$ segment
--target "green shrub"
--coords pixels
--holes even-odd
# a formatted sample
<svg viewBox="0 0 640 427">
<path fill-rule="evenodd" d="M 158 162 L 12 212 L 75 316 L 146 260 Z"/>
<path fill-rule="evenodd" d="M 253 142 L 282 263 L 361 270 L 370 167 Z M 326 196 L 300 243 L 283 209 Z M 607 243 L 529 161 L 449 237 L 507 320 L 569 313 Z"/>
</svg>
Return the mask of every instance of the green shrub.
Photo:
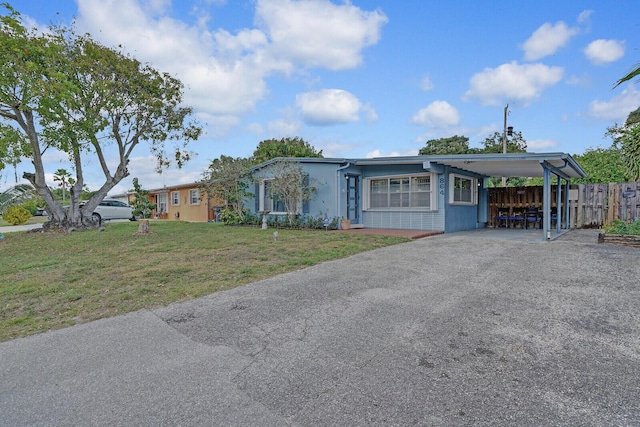
<svg viewBox="0 0 640 427">
<path fill-rule="evenodd" d="M 611 224 L 607 225 L 603 227 L 606 232 L 611 234 L 632 235 L 640 235 L 640 219 L 639 219 L 632 223 L 628 223 L 620 220 L 616 220 Z"/>
<path fill-rule="evenodd" d="M 286 215 L 269 215 L 267 221 L 268 227 L 273 228 L 305 229 L 323 229 L 325 228 L 323 215 L 315 217 L 307 215 L 297 215 L 291 223 Z M 337 229 L 338 218 L 334 218 L 330 219 L 327 226 L 328 229 Z"/>
<path fill-rule="evenodd" d="M 245 212 L 244 216 L 244 220 L 242 223 L 243 225 L 254 226 L 260 226 L 262 223 L 262 215 L 258 214 L 253 214 L 250 212 Z"/>
<path fill-rule="evenodd" d="M 22 204 L 21 206 L 30 212 L 33 217 L 37 212 L 38 208 L 38 206 L 35 200 L 31 200 Z"/>
<path fill-rule="evenodd" d="M 287 215 L 267 215 L 267 226 L 270 228 L 293 229 L 325 229 L 323 216 L 314 217 L 309 215 L 297 215 L 291 223 Z M 244 209 L 244 217 L 242 220 L 236 211 L 229 209 L 224 209 L 220 211 L 219 220 L 228 225 L 262 226 L 262 214 L 254 214 Z M 339 219 L 334 217 L 328 220 L 327 229 L 337 229 Z"/>
<path fill-rule="evenodd" d="M 7 207 L 3 215 L 3 219 L 10 224 L 15 225 L 20 225 L 25 223 L 32 216 L 30 212 L 26 209 L 21 206 L 14 206 Z"/>
<path fill-rule="evenodd" d="M 219 217 L 221 221 L 225 224 L 230 225 L 238 225 L 243 223 L 243 222 L 238 212 L 234 211 L 233 209 L 225 208 L 220 211 Z"/>
</svg>

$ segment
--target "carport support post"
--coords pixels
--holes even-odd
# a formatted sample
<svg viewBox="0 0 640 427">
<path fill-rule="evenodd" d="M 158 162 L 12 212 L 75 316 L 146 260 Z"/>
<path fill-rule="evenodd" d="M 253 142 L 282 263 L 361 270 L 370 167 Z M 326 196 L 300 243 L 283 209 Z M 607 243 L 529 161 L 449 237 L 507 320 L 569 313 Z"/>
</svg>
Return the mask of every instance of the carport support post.
<svg viewBox="0 0 640 427">
<path fill-rule="evenodd" d="M 557 184 L 556 205 L 556 209 L 557 215 L 556 226 L 557 234 L 559 235 L 561 231 L 562 220 L 563 218 L 563 213 L 561 207 L 561 200 L 562 202 L 561 193 L 562 186 L 561 183 L 561 177 L 557 175 Z"/>
<path fill-rule="evenodd" d="M 568 179 L 565 179 L 565 204 L 564 208 L 565 212 L 565 230 L 569 230 L 570 225 L 570 221 L 569 214 L 570 213 L 569 206 L 569 197 L 570 183 Z"/>
<path fill-rule="evenodd" d="M 550 206 L 551 202 L 550 187 L 550 172 L 548 168 L 543 163 L 543 172 L 544 170 L 543 180 L 543 238 L 549 240 L 550 238 Z"/>
</svg>

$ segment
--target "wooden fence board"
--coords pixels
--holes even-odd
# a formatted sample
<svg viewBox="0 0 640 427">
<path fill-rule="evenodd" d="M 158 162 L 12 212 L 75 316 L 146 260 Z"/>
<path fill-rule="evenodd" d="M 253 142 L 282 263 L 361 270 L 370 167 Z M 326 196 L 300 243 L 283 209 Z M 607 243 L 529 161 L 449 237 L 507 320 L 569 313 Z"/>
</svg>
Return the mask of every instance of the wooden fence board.
<svg viewBox="0 0 640 427">
<path fill-rule="evenodd" d="M 627 222 L 632 222 L 640 218 L 640 182 L 627 183 L 593 184 L 582 184 L 577 187 L 579 191 L 576 218 L 576 227 L 599 227 L 609 224 L 618 219 Z"/>
<path fill-rule="evenodd" d="M 620 193 L 619 191 L 620 187 L 614 183 L 610 183 L 608 187 L 609 194 L 608 197 L 608 202 L 607 223 L 613 222 L 616 218 L 618 214 L 620 206 Z"/>
<path fill-rule="evenodd" d="M 583 207 L 585 202 L 585 198 L 583 188 L 584 190 L 584 185 L 582 184 L 578 186 L 578 202 L 576 208 L 577 212 L 576 219 L 576 227 L 581 228 L 585 222 L 584 211 Z"/>
</svg>

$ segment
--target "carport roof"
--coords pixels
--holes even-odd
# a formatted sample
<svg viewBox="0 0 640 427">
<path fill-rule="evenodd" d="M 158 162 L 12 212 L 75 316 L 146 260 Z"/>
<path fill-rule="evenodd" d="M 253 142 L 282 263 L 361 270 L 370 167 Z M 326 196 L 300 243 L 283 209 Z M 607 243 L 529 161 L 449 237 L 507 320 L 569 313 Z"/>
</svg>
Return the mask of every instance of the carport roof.
<svg viewBox="0 0 640 427">
<path fill-rule="evenodd" d="M 258 170 L 278 161 L 287 160 L 293 160 L 305 163 L 328 163 L 345 165 L 350 164 L 359 166 L 372 165 L 392 165 L 423 164 L 426 168 L 436 165 L 447 165 L 462 170 L 485 176 L 526 177 L 544 177 L 544 165 L 549 169 L 553 169 L 560 174 L 569 178 L 585 177 L 587 175 L 580 166 L 570 154 L 561 153 L 518 153 L 494 154 L 427 155 L 384 157 L 354 159 L 340 158 L 275 158 L 259 165 L 254 166 L 251 170 Z"/>
<path fill-rule="evenodd" d="M 571 155 L 564 153 L 508 153 L 506 154 L 472 154 L 450 155 L 433 155 L 419 156 L 375 158 L 358 160 L 354 163 L 361 165 L 415 163 L 422 162 L 425 166 L 434 165 L 446 165 L 477 174 L 487 176 L 526 177 L 540 177 L 544 176 L 543 164 L 549 168 L 553 168 L 570 178 L 584 177 L 587 175 Z"/>
<path fill-rule="evenodd" d="M 429 161 L 447 165 L 487 176 L 507 176 L 540 177 L 544 176 L 543 164 L 559 169 L 570 178 L 579 178 L 587 175 L 571 155 L 564 153 L 509 153 L 507 154 L 490 154 L 429 156 Z"/>
</svg>

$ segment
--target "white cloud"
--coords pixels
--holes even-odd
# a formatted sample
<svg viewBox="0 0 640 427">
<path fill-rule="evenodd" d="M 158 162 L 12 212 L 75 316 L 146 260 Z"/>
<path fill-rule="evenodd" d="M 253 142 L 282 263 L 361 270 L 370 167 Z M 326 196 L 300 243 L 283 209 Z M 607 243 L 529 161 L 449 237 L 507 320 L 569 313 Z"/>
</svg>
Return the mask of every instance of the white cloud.
<svg viewBox="0 0 640 427">
<path fill-rule="evenodd" d="M 78 0 L 78 30 L 89 32 L 108 46 L 120 46 L 135 57 L 177 77 L 185 84 L 185 102 L 201 114 L 208 117 L 207 122 L 212 125 L 211 133 L 221 137 L 239 123 L 241 115 L 254 111 L 256 104 L 270 93 L 265 78 L 274 73 L 290 73 L 305 67 L 319 67 L 335 70 L 357 67 L 362 61 L 362 50 L 378 42 L 387 17 L 380 11 L 365 11 L 350 4 L 337 5 L 327 0 L 257 0 L 254 19 L 258 27 L 238 29 L 233 34 L 223 28 L 212 32 L 206 28 L 208 14 L 193 25 L 169 17 L 170 5 L 169 0 Z M 225 3 L 218 0 L 209 3 L 220 4 Z"/>
<path fill-rule="evenodd" d="M 297 132 L 300 128 L 300 123 L 289 119 L 281 119 L 277 120 L 271 121 L 268 124 L 268 129 L 270 137 L 277 138 L 282 138 L 297 134 Z"/>
<path fill-rule="evenodd" d="M 422 79 L 420 83 L 420 89 L 423 91 L 428 91 L 433 90 L 434 86 L 429 76 L 425 75 Z"/>
<path fill-rule="evenodd" d="M 259 123 L 256 122 L 249 124 L 246 128 L 247 131 L 256 135 L 260 135 L 264 133 L 264 127 Z"/>
<path fill-rule="evenodd" d="M 592 15 L 593 11 L 594 10 L 583 10 L 579 15 L 577 21 L 581 24 L 588 24 L 590 20 L 590 16 Z"/>
<path fill-rule="evenodd" d="M 323 154 L 326 157 L 332 157 L 343 156 L 345 152 L 353 151 L 353 147 L 351 144 L 335 142 L 330 142 L 320 146 L 322 148 Z M 317 148 L 320 147 L 316 145 Z"/>
<path fill-rule="evenodd" d="M 624 45 L 624 41 L 599 39 L 598 40 L 592 41 L 583 51 L 591 63 L 598 65 L 606 64 L 617 60 L 624 56 L 625 50 Z"/>
<path fill-rule="evenodd" d="M 150 11 L 148 16 L 137 2 L 132 0 L 109 1 L 95 0 L 78 0 L 79 27 L 92 33 L 108 46 L 121 46 L 139 60 L 152 63 L 154 67 L 170 73 L 180 79 L 185 85 L 185 102 L 198 110 L 208 114 L 237 115 L 252 110 L 256 102 L 263 98 L 267 92 L 264 79 L 271 71 L 279 69 L 279 64 L 264 59 L 264 51 L 267 45 L 266 35 L 257 30 L 241 30 L 234 36 L 222 29 L 212 34 L 208 30 L 189 26 L 183 22 L 164 16 L 152 17 Z M 152 7 L 156 15 L 163 10 L 161 5 Z"/>
<path fill-rule="evenodd" d="M 483 105 L 499 105 L 505 100 L 520 101 L 526 104 L 539 97 L 543 90 L 558 83 L 563 77 L 564 69 L 560 67 L 541 64 L 526 64 L 520 65 L 515 62 L 501 65 L 496 68 L 487 68 L 481 72 L 474 75 L 470 81 L 470 88 L 465 94 L 465 98 L 478 98 Z"/>
<path fill-rule="evenodd" d="M 142 3 L 142 6 L 147 13 L 152 14 L 162 14 L 168 9 L 171 4 L 171 0 L 147 0 Z"/>
<path fill-rule="evenodd" d="M 240 119 L 238 116 L 229 114 L 214 114 L 199 112 L 196 116 L 203 126 L 205 137 L 218 138 L 222 138 L 227 134 L 236 126 L 240 123 Z"/>
<path fill-rule="evenodd" d="M 362 107 L 362 103 L 352 94 L 346 91 L 337 89 L 324 89 L 319 91 L 303 93 L 296 96 L 296 106 L 301 110 L 305 123 L 312 125 L 323 126 L 359 121 L 359 113 Z"/>
<path fill-rule="evenodd" d="M 411 119 L 411 123 L 424 126 L 435 127 L 444 127 L 458 124 L 460 119 L 459 113 L 457 109 L 447 102 L 438 100 L 433 102 L 426 107 L 418 111 Z"/>
<path fill-rule="evenodd" d="M 525 60 L 530 61 L 534 61 L 553 54 L 566 45 L 571 38 L 578 33 L 578 28 L 569 28 L 564 22 L 560 21 L 553 25 L 547 22 L 541 26 L 521 45 L 521 49 L 525 51 Z"/>
<path fill-rule="evenodd" d="M 155 170 L 156 164 L 156 158 L 150 154 L 149 156 L 131 157 L 128 168 L 131 175 L 124 179 L 108 193 L 111 195 L 124 193 L 133 188 L 132 182 L 133 178 L 138 178 L 140 185 L 147 190 L 159 189 L 167 185 L 177 185 L 193 183 L 201 179 L 204 169 L 189 167 L 182 169 L 172 168 L 164 170 L 162 174 L 158 174 Z M 88 183 L 89 188 L 98 188 L 103 182 L 98 181 L 92 184 Z"/>
<path fill-rule="evenodd" d="M 553 148 L 557 147 L 559 145 L 557 141 L 548 139 L 538 139 L 534 140 L 527 140 L 527 150 L 539 150 Z"/>
<path fill-rule="evenodd" d="M 592 83 L 592 76 L 589 74 L 585 73 L 581 76 L 575 75 L 568 76 L 565 80 L 566 83 L 573 86 L 587 87 L 591 85 Z"/>
<path fill-rule="evenodd" d="M 365 104 L 362 108 L 362 110 L 365 115 L 365 121 L 368 123 L 373 123 L 377 121 L 379 117 L 378 117 L 377 113 L 370 104 Z"/>
<path fill-rule="evenodd" d="M 370 12 L 361 10 L 348 2 L 339 6 L 327 0 L 305 0 L 301 1 L 283 0 L 258 0 L 256 8 L 256 22 L 268 35 L 272 44 L 271 51 L 276 57 L 302 64 L 307 67 L 320 67 L 332 70 L 350 69 L 359 66 L 362 61 L 361 51 L 366 47 L 376 44 L 380 38 L 382 26 L 389 20 L 381 11 Z"/>
<path fill-rule="evenodd" d="M 409 156 L 413 156 L 418 155 L 419 149 L 410 149 L 402 151 L 393 151 L 389 153 L 384 153 L 378 149 L 376 149 L 367 153 L 365 157 L 367 158 L 384 157 L 390 157 Z"/>
<path fill-rule="evenodd" d="M 629 113 L 637 109 L 640 104 L 640 91 L 636 90 L 635 85 L 631 83 L 623 92 L 613 98 L 609 101 L 591 101 L 588 112 L 591 117 L 605 121 L 614 121 L 621 124 L 625 121 Z"/>
</svg>

